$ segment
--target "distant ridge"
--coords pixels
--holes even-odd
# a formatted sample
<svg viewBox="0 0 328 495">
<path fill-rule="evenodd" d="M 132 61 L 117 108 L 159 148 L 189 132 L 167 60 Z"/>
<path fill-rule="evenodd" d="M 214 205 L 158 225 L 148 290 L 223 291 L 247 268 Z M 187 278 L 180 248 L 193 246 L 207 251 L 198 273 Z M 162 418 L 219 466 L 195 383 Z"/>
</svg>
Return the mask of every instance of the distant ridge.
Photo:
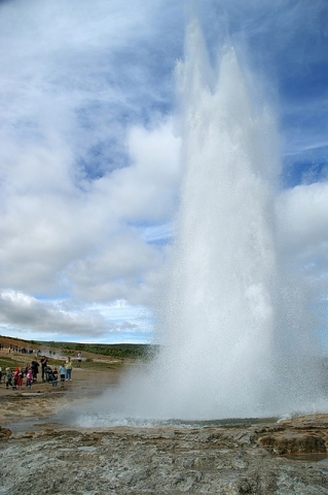
<svg viewBox="0 0 328 495">
<path fill-rule="evenodd" d="M 18 338 L 4 336 L 0 335 L 0 342 L 6 349 L 10 346 L 14 347 L 30 349 L 45 349 L 43 348 L 60 350 L 63 354 L 78 351 L 112 357 L 115 358 L 128 358 L 130 359 L 145 358 L 151 357 L 157 350 L 158 346 L 147 344 L 139 344 L 127 343 L 117 344 L 65 342 L 46 341 L 34 340 L 26 340 Z"/>
</svg>

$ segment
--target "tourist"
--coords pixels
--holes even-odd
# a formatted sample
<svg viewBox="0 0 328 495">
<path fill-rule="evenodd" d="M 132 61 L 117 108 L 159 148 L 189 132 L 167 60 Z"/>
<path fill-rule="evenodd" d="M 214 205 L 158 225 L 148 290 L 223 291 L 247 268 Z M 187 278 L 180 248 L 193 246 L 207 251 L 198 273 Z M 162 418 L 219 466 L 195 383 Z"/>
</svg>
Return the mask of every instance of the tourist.
<svg viewBox="0 0 328 495">
<path fill-rule="evenodd" d="M 77 367 L 80 367 L 81 366 L 82 358 L 82 354 L 83 353 L 79 352 L 78 353 L 77 359 L 78 361 Z"/>
<path fill-rule="evenodd" d="M 43 356 L 41 360 L 41 368 L 42 378 L 42 382 L 43 382 L 47 381 L 45 379 L 45 372 L 48 362 L 47 358 L 45 357 L 47 356 Z"/>
<path fill-rule="evenodd" d="M 26 388 L 32 388 L 33 378 L 33 372 L 31 366 L 28 365 L 26 375 Z"/>
<path fill-rule="evenodd" d="M 53 388 L 55 386 L 57 386 L 58 380 L 58 372 L 57 367 L 54 367 L 54 369 L 52 373 L 53 377 L 52 384 Z"/>
<path fill-rule="evenodd" d="M 22 389 L 23 383 L 24 374 L 20 367 L 18 367 L 17 370 L 17 387 L 19 390 Z"/>
<path fill-rule="evenodd" d="M 8 368 L 7 366 L 5 375 L 6 383 L 6 389 L 13 386 L 12 379 L 13 379 L 11 371 L 9 367 Z"/>
<path fill-rule="evenodd" d="M 48 382 L 52 382 L 53 378 L 53 372 L 51 367 L 47 364 L 46 368 L 45 369 L 45 380 L 48 384 Z"/>
<path fill-rule="evenodd" d="M 34 360 L 31 363 L 31 367 L 33 375 L 33 382 L 37 382 L 37 377 L 39 370 L 39 364 L 37 360 L 36 359 L 32 359 Z"/>
<path fill-rule="evenodd" d="M 71 359 L 69 356 L 66 362 L 66 381 L 72 381 L 72 364 Z"/>
<path fill-rule="evenodd" d="M 63 362 L 61 366 L 59 368 L 59 373 L 60 377 L 61 387 L 64 387 L 64 384 L 66 376 L 66 371 L 65 362 Z"/>
<path fill-rule="evenodd" d="M 13 373 L 13 378 L 14 380 L 13 385 L 13 389 L 21 389 L 23 384 L 23 377 L 24 375 L 20 367 L 16 367 Z"/>
</svg>

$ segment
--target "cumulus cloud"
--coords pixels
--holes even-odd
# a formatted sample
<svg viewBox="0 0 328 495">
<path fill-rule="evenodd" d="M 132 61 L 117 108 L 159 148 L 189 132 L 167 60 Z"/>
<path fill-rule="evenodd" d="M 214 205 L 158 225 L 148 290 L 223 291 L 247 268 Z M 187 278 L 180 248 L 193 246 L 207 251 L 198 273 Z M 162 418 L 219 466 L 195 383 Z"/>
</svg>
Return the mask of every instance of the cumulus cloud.
<svg viewBox="0 0 328 495">
<path fill-rule="evenodd" d="M 2 326 L 10 325 L 10 327 L 25 329 L 32 329 L 48 333 L 55 333 L 59 330 L 71 335 L 80 335 L 87 336 L 91 333 L 96 337 L 102 334 L 119 330 L 119 326 L 115 322 L 109 323 L 98 313 L 86 310 L 71 312 L 65 310 L 61 308 L 59 303 L 43 302 L 39 301 L 35 298 L 20 292 L 10 291 L 2 291 L 0 298 L 0 314 Z"/>
<path fill-rule="evenodd" d="M 130 341 L 134 342 L 149 340 L 151 331 L 151 315 L 147 309 L 142 306 L 128 305 L 125 300 L 117 300 L 108 305 L 94 304 L 86 305 L 74 300 L 67 301 L 63 300 L 52 301 L 48 300 L 41 301 L 22 292 L 10 290 L 2 290 L 0 294 L 0 332 L 18 335 L 23 338 L 46 340 L 75 340 L 108 342 L 109 337 L 116 342 Z"/>
<path fill-rule="evenodd" d="M 317 278 L 321 285 L 323 278 L 326 283 L 328 272 L 328 232 L 327 228 L 328 222 L 328 181 L 321 181 L 308 185 L 300 185 L 282 192 L 277 202 L 277 211 L 280 243 L 289 264 L 296 265 L 298 269 L 305 272 L 307 276 L 311 277 L 312 285 Z"/>
<path fill-rule="evenodd" d="M 179 174 L 178 158 L 179 140 L 173 136 L 170 123 L 151 131 L 134 128 L 127 143 L 132 166 L 117 170 L 87 184 L 84 190 L 75 183 L 74 177 L 69 177 L 59 158 L 30 153 L 25 161 L 23 156 L 16 166 L 6 172 L 5 179 L 8 187 L 0 230 L 2 239 L 2 285 L 38 292 L 47 291 L 58 293 L 74 280 L 75 284 L 81 279 L 83 287 L 89 285 L 94 298 L 97 294 L 91 289 L 93 276 L 97 281 L 100 272 L 104 280 L 116 265 L 114 277 L 119 277 L 118 268 L 124 272 L 121 277 L 128 276 L 142 278 L 141 274 L 137 275 L 138 267 L 141 271 L 146 264 L 154 265 L 159 256 L 155 248 L 143 243 L 132 222 L 166 222 L 172 211 L 172 206 L 176 197 Z M 89 276 L 79 277 L 80 270 Z M 121 292 L 115 297 L 124 297 Z M 74 273 L 72 280 L 69 273 Z"/>
<path fill-rule="evenodd" d="M 39 328 L 37 315 L 44 309 L 42 326 L 46 329 L 48 320 L 51 328 L 73 333 L 89 328 L 94 334 L 119 327 L 106 322 L 106 317 L 90 313 L 85 305 L 101 301 L 109 304 L 119 298 L 136 302 L 145 301 L 150 290 L 149 282 L 155 277 L 156 266 L 162 258 L 158 248 L 144 241 L 142 227 L 168 221 L 173 208 L 178 182 L 178 156 L 179 140 L 173 136 L 172 125 L 167 116 L 161 117 L 169 87 L 170 73 L 154 66 L 155 57 L 161 49 L 161 18 L 157 14 L 162 2 L 125 2 L 97 0 L 91 4 L 74 0 L 55 2 L 32 0 L 28 6 L 21 0 L 0 4 L 0 61 L 2 69 L 0 105 L 3 122 L 0 153 L 0 212 L 0 275 L 4 293 L 21 295 L 5 299 L 8 309 L 3 308 L 3 322 L 21 324 L 35 313 L 33 328 Z M 61 300 L 63 295 L 67 305 L 67 313 L 58 311 L 56 299 Z M 78 315 L 72 316 L 77 298 L 84 302 Z M 23 313 L 22 294 L 30 300 L 28 313 Z M 162 84 L 155 89 L 157 76 L 162 78 Z M 53 303 L 45 303 L 43 298 L 51 298 Z"/>
</svg>

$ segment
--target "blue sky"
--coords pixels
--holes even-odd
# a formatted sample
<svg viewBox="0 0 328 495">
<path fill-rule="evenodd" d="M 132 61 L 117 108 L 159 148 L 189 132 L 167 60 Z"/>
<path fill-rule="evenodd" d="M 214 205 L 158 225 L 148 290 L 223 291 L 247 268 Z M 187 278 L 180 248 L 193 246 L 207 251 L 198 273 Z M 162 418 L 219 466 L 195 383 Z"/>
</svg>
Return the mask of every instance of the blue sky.
<svg viewBox="0 0 328 495">
<path fill-rule="evenodd" d="M 48 340 L 75 340 L 109 342 L 151 340 L 156 294 L 163 281 L 165 261 L 169 245 L 174 236 L 173 217 L 178 205 L 181 176 L 179 153 L 181 142 L 174 125 L 176 106 L 174 70 L 177 60 L 183 58 L 185 25 L 189 9 L 196 9 L 214 65 L 217 53 L 227 40 L 235 46 L 241 65 L 255 73 L 263 94 L 276 115 L 281 139 L 282 175 L 277 199 L 277 219 L 284 260 L 300 272 L 319 301 L 327 299 L 328 247 L 328 5 L 325 0 L 280 0 L 274 1 L 204 0 L 194 4 L 165 0 L 110 0 L 8 0 L 0 2 L 0 107 L 1 111 L 0 150 L 0 334 Z"/>
</svg>

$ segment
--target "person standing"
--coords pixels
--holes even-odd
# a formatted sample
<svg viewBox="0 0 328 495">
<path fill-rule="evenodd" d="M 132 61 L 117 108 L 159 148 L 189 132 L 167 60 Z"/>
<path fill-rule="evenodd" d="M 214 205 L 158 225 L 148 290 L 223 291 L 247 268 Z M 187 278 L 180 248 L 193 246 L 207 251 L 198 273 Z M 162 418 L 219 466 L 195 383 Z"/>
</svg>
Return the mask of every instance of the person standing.
<svg viewBox="0 0 328 495">
<path fill-rule="evenodd" d="M 13 389 L 17 389 L 21 390 L 23 383 L 23 377 L 24 375 L 20 367 L 16 367 L 13 374 L 14 376 L 14 382 Z"/>
<path fill-rule="evenodd" d="M 66 370 L 66 381 L 72 381 L 72 364 L 71 359 L 69 356 L 65 364 Z"/>
<path fill-rule="evenodd" d="M 41 366 L 42 382 L 44 383 L 46 381 L 45 378 L 45 372 L 48 362 L 47 358 L 45 357 L 47 356 L 43 356 L 41 360 Z"/>
<path fill-rule="evenodd" d="M 32 369 L 28 364 L 26 375 L 26 388 L 32 388 L 33 378 L 33 373 Z"/>
<path fill-rule="evenodd" d="M 12 380 L 13 378 L 12 373 L 9 367 L 8 368 L 7 366 L 5 375 L 6 379 L 6 389 L 13 386 Z"/>
<path fill-rule="evenodd" d="M 80 352 L 78 352 L 77 358 L 78 362 L 77 367 L 80 368 L 82 360 L 82 353 Z"/>
<path fill-rule="evenodd" d="M 35 359 L 33 359 L 31 363 L 31 367 L 33 375 L 33 382 L 37 382 L 37 377 L 39 370 L 39 364 L 37 360 Z"/>
<path fill-rule="evenodd" d="M 64 387 L 65 379 L 66 375 L 66 371 L 65 362 L 63 362 L 61 366 L 59 368 L 59 373 L 60 377 L 61 387 Z"/>
<path fill-rule="evenodd" d="M 53 374 L 53 378 L 52 385 L 53 387 L 57 386 L 58 378 L 58 372 L 57 367 L 54 367 Z"/>
</svg>

